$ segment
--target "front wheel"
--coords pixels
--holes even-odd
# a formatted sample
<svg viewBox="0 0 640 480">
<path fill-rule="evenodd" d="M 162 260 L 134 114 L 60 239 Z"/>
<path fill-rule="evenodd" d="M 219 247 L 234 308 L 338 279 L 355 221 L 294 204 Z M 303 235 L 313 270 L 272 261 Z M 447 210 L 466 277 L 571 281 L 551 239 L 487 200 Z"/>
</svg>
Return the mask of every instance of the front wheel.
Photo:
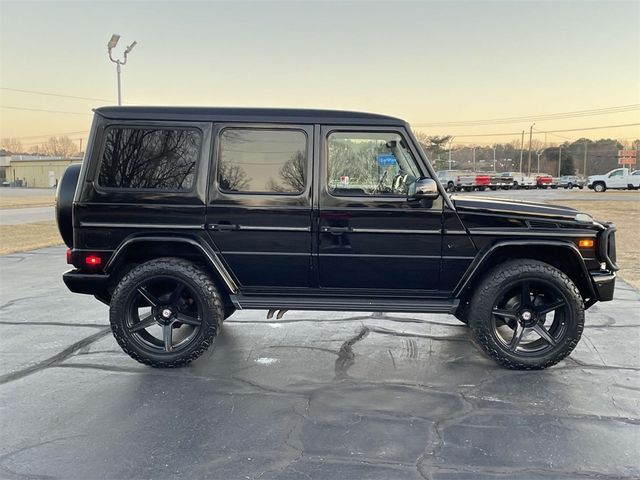
<svg viewBox="0 0 640 480">
<path fill-rule="evenodd" d="M 602 183 L 595 183 L 593 187 L 594 191 L 600 193 L 605 191 L 606 189 L 605 185 Z"/>
<path fill-rule="evenodd" d="M 179 258 L 160 258 L 137 266 L 125 275 L 115 289 L 110 306 L 110 322 L 113 335 L 123 350 L 137 361 L 155 367 L 178 367 L 186 365 L 203 354 L 215 339 L 224 314 L 223 302 L 217 289 L 210 276 L 195 264 Z"/>
<path fill-rule="evenodd" d="M 488 355 L 508 369 L 542 369 L 554 365 L 569 355 L 578 343 L 584 327 L 584 304 L 579 292 L 574 284 L 565 274 L 548 264 L 535 260 L 516 260 L 500 264 L 487 274 L 479 286 L 471 302 L 469 324 L 475 340 Z"/>
</svg>

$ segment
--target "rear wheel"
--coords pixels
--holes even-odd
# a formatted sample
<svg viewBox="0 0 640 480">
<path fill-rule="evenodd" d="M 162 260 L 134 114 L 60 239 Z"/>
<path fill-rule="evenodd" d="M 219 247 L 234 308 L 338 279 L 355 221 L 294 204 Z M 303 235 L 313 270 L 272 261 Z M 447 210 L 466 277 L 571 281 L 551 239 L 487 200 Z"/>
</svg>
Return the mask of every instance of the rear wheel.
<svg viewBox="0 0 640 480">
<path fill-rule="evenodd" d="M 580 339 L 584 325 L 584 305 L 579 292 L 571 280 L 559 270 L 547 264 L 534 260 L 519 260 L 507 262 L 496 267 L 487 274 L 474 295 L 470 306 L 469 323 L 475 340 L 488 355 L 508 369 L 541 369 L 554 365 L 572 352 Z"/>
<path fill-rule="evenodd" d="M 224 314 L 223 303 L 217 288 L 209 275 L 193 263 L 178 258 L 162 258 L 144 263 L 134 268 L 124 276 L 114 291 L 110 307 L 110 323 L 115 338 L 124 351 L 137 361 L 156 367 L 181 367 L 201 356 L 214 341 Z"/>
<path fill-rule="evenodd" d="M 450 180 L 447 184 L 446 192 L 454 192 L 455 190 L 455 186 L 453 182 L 451 181 Z"/>
</svg>

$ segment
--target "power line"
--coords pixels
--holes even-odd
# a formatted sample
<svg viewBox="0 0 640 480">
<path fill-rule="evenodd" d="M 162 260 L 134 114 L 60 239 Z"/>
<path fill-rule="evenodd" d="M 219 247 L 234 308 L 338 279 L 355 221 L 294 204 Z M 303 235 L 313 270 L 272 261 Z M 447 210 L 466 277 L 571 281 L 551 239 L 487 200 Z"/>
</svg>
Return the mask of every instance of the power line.
<svg viewBox="0 0 640 480">
<path fill-rule="evenodd" d="M 0 87 L 0 90 L 4 90 L 9 91 L 23 93 L 39 95 L 59 97 L 66 98 L 86 100 L 97 101 L 101 101 L 106 102 L 113 103 L 113 100 L 104 99 L 100 98 L 88 97 L 76 96 L 63 94 L 48 92 L 36 91 L 20 89 L 5 87 Z"/>
<path fill-rule="evenodd" d="M 632 111 L 640 109 L 640 104 L 631 104 L 627 105 L 595 109 L 556 113 L 514 117 L 509 117 L 477 120 L 444 122 L 424 123 L 411 123 L 416 127 L 452 126 L 478 126 L 496 124 L 505 124 L 532 121 L 554 120 L 580 117 L 621 113 Z"/>
<path fill-rule="evenodd" d="M 63 114 L 82 115 L 92 115 L 92 113 L 75 112 L 63 111 L 54 110 L 38 109 L 24 107 L 20 107 L 0 105 L 0 109 L 6 109 L 26 111 L 42 112 L 47 113 Z"/>
<path fill-rule="evenodd" d="M 85 135 L 89 132 L 86 130 L 82 130 L 84 131 L 67 132 L 53 133 L 38 135 L 27 136 L 17 137 L 10 137 L 16 140 L 30 139 L 47 138 L 53 136 L 74 135 L 85 134 Z"/>
<path fill-rule="evenodd" d="M 610 128 L 616 128 L 634 126 L 640 125 L 640 123 L 632 123 L 628 124 L 609 125 L 599 126 L 568 129 L 551 130 L 545 131 L 540 131 L 540 133 L 551 133 L 549 134 L 564 132 L 581 131 L 590 130 L 594 130 Z M 499 133 L 477 134 L 461 135 L 463 134 L 456 134 L 456 137 L 483 137 L 504 136 L 521 135 L 521 131 L 519 132 Z"/>
</svg>

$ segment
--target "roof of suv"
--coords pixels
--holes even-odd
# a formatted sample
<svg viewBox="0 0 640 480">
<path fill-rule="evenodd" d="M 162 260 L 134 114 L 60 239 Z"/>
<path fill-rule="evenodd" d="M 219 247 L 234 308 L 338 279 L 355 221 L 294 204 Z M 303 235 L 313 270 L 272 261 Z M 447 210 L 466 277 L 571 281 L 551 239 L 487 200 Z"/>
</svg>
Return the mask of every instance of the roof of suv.
<svg viewBox="0 0 640 480">
<path fill-rule="evenodd" d="M 370 125 L 386 125 L 407 126 L 407 122 L 398 118 L 377 114 L 336 110 L 273 108 L 204 107 L 147 106 L 111 106 L 94 109 L 97 114 L 108 119 L 137 120 L 163 120 L 244 122 L 307 123 L 347 124 Z"/>
</svg>

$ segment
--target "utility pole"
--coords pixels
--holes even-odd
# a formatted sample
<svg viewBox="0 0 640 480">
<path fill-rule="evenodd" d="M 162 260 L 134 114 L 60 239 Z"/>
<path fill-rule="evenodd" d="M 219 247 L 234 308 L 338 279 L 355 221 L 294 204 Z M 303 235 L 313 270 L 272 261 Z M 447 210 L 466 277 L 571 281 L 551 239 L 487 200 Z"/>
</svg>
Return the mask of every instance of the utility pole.
<svg viewBox="0 0 640 480">
<path fill-rule="evenodd" d="M 562 146 L 559 146 L 558 161 L 558 177 L 562 176 L 561 175 L 561 158 Z"/>
<path fill-rule="evenodd" d="M 587 175 L 586 173 L 587 163 L 587 140 L 585 140 L 584 145 L 584 150 L 583 169 L 583 175 L 586 179 Z"/>
<path fill-rule="evenodd" d="M 81 137 L 79 140 L 79 153 L 82 153 L 82 143 L 83 139 Z"/>
<path fill-rule="evenodd" d="M 520 167 L 519 172 L 522 173 L 523 161 L 523 152 L 524 138 L 525 132 L 523 129 L 522 133 L 521 144 L 520 163 Z"/>
<path fill-rule="evenodd" d="M 476 170 L 476 157 L 475 153 L 476 151 L 476 147 L 474 146 L 472 150 L 472 154 L 473 168 L 474 173 Z"/>
<path fill-rule="evenodd" d="M 494 144 L 493 151 L 493 171 L 496 172 L 496 151 L 497 145 Z"/>
<path fill-rule="evenodd" d="M 528 151 L 528 175 L 532 174 L 531 173 L 531 158 L 532 138 L 532 134 L 533 126 L 536 124 L 534 123 L 533 123 L 530 128 L 529 148 Z"/>
<path fill-rule="evenodd" d="M 452 158 L 451 156 L 452 142 L 455 137 L 451 137 L 449 141 L 449 150 L 448 154 L 449 170 L 453 169 L 452 168 Z"/>
</svg>

